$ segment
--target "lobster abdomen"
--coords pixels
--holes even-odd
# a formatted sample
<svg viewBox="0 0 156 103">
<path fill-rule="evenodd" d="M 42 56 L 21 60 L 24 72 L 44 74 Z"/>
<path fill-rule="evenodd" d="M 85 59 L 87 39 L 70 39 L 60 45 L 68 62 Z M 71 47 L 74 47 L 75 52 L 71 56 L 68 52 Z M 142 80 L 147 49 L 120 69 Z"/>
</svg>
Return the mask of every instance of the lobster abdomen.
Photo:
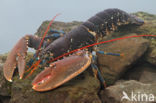
<svg viewBox="0 0 156 103">
<path fill-rule="evenodd" d="M 126 12 L 119 9 L 108 9 L 106 10 L 105 10 L 96 14 L 96 15 L 92 17 L 82 24 L 83 25 L 93 32 L 95 32 L 98 37 L 100 36 L 104 36 L 108 34 L 109 34 L 109 32 L 116 30 L 119 26 L 131 24 L 135 26 L 139 26 L 143 24 L 145 22 L 141 20 L 134 16 L 127 13 Z"/>
</svg>

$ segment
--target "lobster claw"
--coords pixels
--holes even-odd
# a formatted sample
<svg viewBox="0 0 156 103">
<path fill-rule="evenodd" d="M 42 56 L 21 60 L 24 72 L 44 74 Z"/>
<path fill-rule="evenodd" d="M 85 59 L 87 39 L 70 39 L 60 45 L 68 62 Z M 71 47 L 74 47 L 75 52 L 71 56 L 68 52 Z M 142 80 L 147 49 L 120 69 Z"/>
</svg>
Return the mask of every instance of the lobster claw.
<svg viewBox="0 0 156 103">
<path fill-rule="evenodd" d="M 7 59 L 4 65 L 3 70 L 5 78 L 9 81 L 12 82 L 12 78 L 14 71 L 16 67 L 17 64 L 18 66 L 18 68 L 20 79 L 22 79 L 25 69 L 25 58 L 27 53 L 28 43 L 28 39 L 26 35 L 25 37 L 21 38 L 16 44 L 9 54 L 8 53 Z"/>
<path fill-rule="evenodd" d="M 33 87 L 34 90 L 39 91 L 44 91 L 51 90 L 59 86 L 75 77 L 85 70 L 91 63 L 91 61 L 92 55 L 90 54 L 86 51 L 79 51 L 73 54 L 68 57 L 65 57 L 64 59 L 56 61 L 56 62 L 50 64 L 50 67 L 45 68 L 45 70 L 41 72 L 41 73 L 36 76 L 32 83 Z"/>
</svg>

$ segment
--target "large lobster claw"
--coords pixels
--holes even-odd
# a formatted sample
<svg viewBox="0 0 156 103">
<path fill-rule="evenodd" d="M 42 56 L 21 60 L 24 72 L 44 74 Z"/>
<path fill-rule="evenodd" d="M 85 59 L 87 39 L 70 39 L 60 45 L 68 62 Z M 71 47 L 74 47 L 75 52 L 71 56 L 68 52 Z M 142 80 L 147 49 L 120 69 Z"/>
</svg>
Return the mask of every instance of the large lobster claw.
<svg viewBox="0 0 156 103">
<path fill-rule="evenodd" d="M 34 90 L 39 91 L 45 91 L 53 89 L 59 86 L 75 77 L 85 70 L 91 63 L 91 61 L 92 55 L 90 54 L 86 51 L 79 51 L 74 54 L 69 56 L 70 57 L 65 57 L 64 59 L 56 61 L 56 62 L 50 64 L 50 67 L 44 68 L 46 69 L 36 76 L 32 83 L 33 87 Z"/>
<path fill-rule="evenodd" d="M 7 80 L 11 82 L 12 81 L 12 77 L 17 64 L 18 64 L 18 69 L 20 77 L 20 80 L 23 76 L 25 67 L 25 59 L 27 51 L 27 49 L 28 39 L 25 37 L 24 37 L 20 39 L 16 44 L 9 54 L 8 53 L 7 59 L 4 65 L 3 69 L 4 75 Z"/>
<path fill-rule="evenodd" d="M 20 78 L 21 80 L 24 74 L 25 68 L 26 61 L 25 63 L 25 58 L 27 54 L 28 45 L 30 47 L 36 48 L 34 49 L 38 48 L 38 46 L 41 40 L 40 38 L 32 35 L 27 35 L 23 37 L 16 43 L 16 44 L 9 54 L 8 53 L 7 59 L 4 65 L 3 69 L 4 75 L 7 80 L 11 82 L 12 81 L 12 77 L 15 69 L 16 67 L 17 66 L 18 66 L 18 70 Z"/>
</svg>

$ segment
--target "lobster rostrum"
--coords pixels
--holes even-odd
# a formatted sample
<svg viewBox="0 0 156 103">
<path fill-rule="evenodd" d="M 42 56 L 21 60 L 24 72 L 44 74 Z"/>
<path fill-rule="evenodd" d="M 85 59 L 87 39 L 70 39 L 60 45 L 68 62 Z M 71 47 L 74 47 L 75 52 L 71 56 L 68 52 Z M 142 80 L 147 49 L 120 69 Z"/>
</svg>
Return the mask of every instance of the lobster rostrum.
<svg viewBox="0 0 156 103">
<path fill-rule="evenodd" d="M 76 28 L 70 31 L 68 34 L 62 35 L 60 37 L 53 36 L 49 36 L 45 38 L 53 38 L 55 37 L 55 40 L 50 42 L 45 39 L 42 44 L 42 48 L 40 51 L 38 56 L 42 64 L 46 64 L 45 70 L 44 70 L 39 74 L 36 76 L 32 83 L 33 87 L 34 90 L 39 91 L 45 91 L 53 89 L 59 86 L 73 78 L 83 72 L 90 65 L 91 65 L 95 74 L 103 84 L 105 84 L 103 79 L 98 68 L 95 64 L 96 64 L 96 54 L 93 48 L 88 48 L 88 52 L 84 50 L 78 51 L 69 56 L 57 61 L 50 63 L 47 64 L 47 60 L 48 61 L 65 53 L 84 46 L 95 43 L 96 42 L 106 35 L 107 35 L 111 32 L 117 30 L 118 27 L 126 25 L 139 26 L 144 25 L 144 21 L 136 17 L 121 10 L 117 9 L 108 9 L 98 13 Z M 39 47 L 41 40 L 41 38 L 33 35 L 26 35 L 20 39 L 11 51 L 8 56 L 3 68 L 5 78 L 9 81 L 12 81 L 12 77 L 16 66 L 18 66 L 19 76 L 20 74 L 20 79 L 22 79 L 25 71 L 25 66 L 26 64 L 25 59 L 27 52 L 28 46 L 37 50 Z M 110 53 L 105 53 L 101 51 L 99 53 L 110 55 L 115 55 L 120 56 L 120 54 Z M 55 33 L 59 33 L 61 32 L 57 32 Z"/>
</svg>

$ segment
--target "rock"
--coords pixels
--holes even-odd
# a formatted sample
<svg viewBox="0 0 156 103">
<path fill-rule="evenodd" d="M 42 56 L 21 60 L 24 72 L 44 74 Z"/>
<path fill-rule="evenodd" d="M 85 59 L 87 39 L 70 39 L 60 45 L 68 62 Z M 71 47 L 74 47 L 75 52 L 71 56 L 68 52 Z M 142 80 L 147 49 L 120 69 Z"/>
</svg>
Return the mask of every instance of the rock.
<svg viewBox="0 0 156 103">
<path fill-rule="evenodd" d="M 111 86 L 107 88 L 103 91 L 101 91 L 100 96 L 103 103 L 155 103 L 156 101 L 156 83 L 149 84 L 145 84 L 132 80 L 128 81 L 122 81 L 118 82 L 113 86 Z M 125 96 L 127 93 L 127 95 L 130 100 L 124 99 L 121 101 L 121 100 L 125 93 Z M 142 98 L 142 94 L 143 96 L 145 93 L 146 97 Z M 146 102 L 146 98 L 147 96 L 147 100 Z M 133 96 L 136 95 L 135 97 Z"/>
<path fill-rule="evenodd" d="M 138 12 L 133 14 L 137 15 L 136 16 L 144 20 L 145 22 L 145 24 L 138 29 L 135 29 L 133 32 L 137 33 L 138 35 L 142 34 L 141 35 L 143 34 L 148 35 L 156 35 L 156 15 L 151 14 L 144 12 Z M 145 60 L 152 64 L 156 65 L 156 39 L 155 37 L 151 38 L 153 37 L 147 37 L 151 42 L 150 46 L 147 53 L 146 52 Z"/>
<path fill-rule="evenodd" d="M 100 84 L 98 80 L 91 75 L 89 69 L 91 68 L 88 68 L 88 71 L 86 71 L 77 77 L 61 86 L 61 87 L 55 89 L 47 92 L 34 92 L 36 91 L 32 90 L 31 81 L 27 80 L 15 80 L 15 82 L 13 82 L 12 89 L 11 102 L 9 103 L 101 103 L 101 102 L 98 96 L 98 92 L 100 88 Z"/>
<path fill-rule="evenodd" d="M 138 38 L 133 38 L 125 39 L 109 43 L 102 45 L 99 46 L 100 50 L 107 52 L 118 53 L 124 53 L 125 56 L 123 57 L 112 56 L 108 55 L 98 54 L 98 65 L 102 73 L 104 78 L 106 81 L 107 85 L 109 85 L 114 84 L 116 80 L 117 80 L 127 71 L 130 66 L 134 63 L 144 54 L 147 49 L 149 45 L 149 44 L 148 40 L 144 39 L 140 37 Z"/>
<path fill-rule="evenodd" d="M 156 21 L 156 15 L 145 12 L 135 12 L 137 13 L 133 13 L 133 14 L 142 19 L 146 21 L 152 21 L 150 22 Z"/>
<path fill-rule="evenodd" d="M 151 42 L 148 52 L 146 53 L 145 60 L 154 65 L 156 65 L 156 39 L 152 39 Z"/>
<path fill-rule="evenodd" d="M 11 94 L 11 83 L 10 83 L 7 81 L 5 79 L 3 75 L 3 66 L 4 62 L 6 59 L 6 55 L 0 55 L 0 103 L 9 103 Z"/>
<path fill-rule="evenodd" d="M 138 64 L 134 66 L 134 68 L 129 69 L 125 74 L 124 78 L 127 80 L 136 80 L 143 83 L 154 83 L 155 82 L 156 84 L 156 66 L 152 65 L 148 63 L 142 62 L 138 63 L 136 63 Z"/>
<path fill-rule="evenodd" d="M 52 25 L 49 27 L 52 29 L 58 30 L 62 30 L 66 33 L 67 33 L 74 28 L 75 28 L 79 25 L 83 23 L 81 22 L 75 21 L 71 22 L 67 22 L 67 23 L 64 22 L 54 21 Z M 36 33 L 35 34 L 35 35 L 42 36 L 43 36 L 44 32 L 45 32 L 47 27 L 50 22 L 51 21 L 44 21 L 38 29 Z"/>
<path fill-rule="evenodd" d="M 145 34 L 156 35 L 156 15 L 151 14 L 143 12 L 138 12 L 136 13 L 135 14 L 135 15 L 143 20 L 144 20 L 145 24 L 144 25 L 139 28 L 141 29 L 136 29 L 135 33 L 140 34 Z"/>
<path fill-rule="evenodd" d="M 0 103 L 9 103 L 10 101 L 10 96 L 0 96 Z"/>
<path fill-rule="evenodd" d="M 3 63 L 1 63 L 0 66 L 0 95 L 3 96 L 10 96 L 11 94 L 11 83 L 6 80 L 3 75 Z"/>
<path fill-rule="evenodd" d="M 8 53 L 4 53 L 6 54 L 0 54 L 0 65 L 4 65 L 3 64 L 5 61 L 7 57 Z"/>
</svg>

